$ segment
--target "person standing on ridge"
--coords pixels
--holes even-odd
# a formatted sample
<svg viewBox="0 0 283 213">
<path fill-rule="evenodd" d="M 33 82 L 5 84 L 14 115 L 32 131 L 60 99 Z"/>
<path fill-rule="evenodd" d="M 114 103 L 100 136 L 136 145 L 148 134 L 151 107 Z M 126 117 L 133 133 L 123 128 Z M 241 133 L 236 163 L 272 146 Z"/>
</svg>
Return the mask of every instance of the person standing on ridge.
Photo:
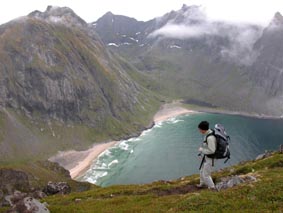
<svg viewBox="0 0 283 213">
<path fill-rule="evenodd" d="M 199 123 L 198 128 L 200 132 L 200 133 L 204 135 L 204 140 L 201 147 L 199 149 L 199 156 L 203 156 L 202 161 L 200 167 L 200 184 L 197 185 L 198 188 L 208 187 L 210 189 L 215 189 L 215 185 L 213 181 L 211 176 L 212 168 L 214 164 L 214 159 L 210 158 L 206 155 L 214 154 L 216 149 L 216 138 L 213 134 L 213 130 L 209 129 L 209 124 L 207 121 L 203 121 Z"/>
</svg>

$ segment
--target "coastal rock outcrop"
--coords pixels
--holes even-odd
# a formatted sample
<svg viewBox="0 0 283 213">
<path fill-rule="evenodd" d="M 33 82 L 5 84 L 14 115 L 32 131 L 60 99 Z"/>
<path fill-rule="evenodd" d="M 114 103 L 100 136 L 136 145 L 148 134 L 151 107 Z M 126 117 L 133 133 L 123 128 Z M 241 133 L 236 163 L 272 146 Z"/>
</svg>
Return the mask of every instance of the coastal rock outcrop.
<svg viewBox="0 0 283 213">
<path fill-rule="evenodd" d="M 49 181 L 47 185 L 43 190 L 43 192 L 48 195 L 59 194 L 67 194 L 71 192 L 71 188 L 68 183 L 64 182 L 62 182 L 54 183 L 50 181 L 50 183 Z"/>
</svg>

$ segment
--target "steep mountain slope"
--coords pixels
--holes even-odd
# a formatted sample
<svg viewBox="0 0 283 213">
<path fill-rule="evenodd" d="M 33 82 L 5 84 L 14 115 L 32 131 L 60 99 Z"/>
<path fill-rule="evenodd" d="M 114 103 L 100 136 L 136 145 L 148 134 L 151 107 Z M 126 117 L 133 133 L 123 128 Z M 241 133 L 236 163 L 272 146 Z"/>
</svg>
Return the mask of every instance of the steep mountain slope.
<svg viewBox="0 0 283 213">
<path fill-rule="evenodd" d="M 159 105 L 155 96 L 132 80 L 127 72 L 136 72 L 129 69 L 125 70 L 126 63 L 108 51 L 95 33 L 89 29 L 87 24 L 68 8 L 60 8 L 48 7 L 46 11 L 42 13 L 37 11 L 24 18 L 12 21 L 0 27 L 0 91 L 0 100 L 3 108 L 2 112 L 7 115 L 8 121 L 12 117 L 18 120 L 17 115 L 11 112 L 24 113 L 34 124 L 38 123 L 46 126 L 42 129 L 49 129 L 55 121 L 58 125 L 85 126 L 99 134 L 88 141 L 88 143 L 95 142 L 99 135 L 106 139 L 112 138 L 114 139 L 141 130 L 150 123 L 150 118 Z M 4 142 L 0 144 L 0 152 L 10 150 L 5 156 L 15 157 L 18 152 L 14 151 L 35 143 L 42 148 L 42 136 L 37 140 L 30 137 L 23 137 L 22 142 L 14 138 L 5 138 L 9 134 L 4 134 Z M 16 142 L 15 148 L 9 146 Z M 61 147 L 61 143 L 54 147 Z M 27 128 L 33 129 L 32 125 Z M 79 139 L 75 142 L 80 144 Z M 14 126 L 19 126 L 12 122 Z M 13 131 L 13 128 L 8 131 Z"/>
<path fill-rule="evenodd" d="M 145 22 L 139 21 L 133 18 L 131 18 L 124 16 L 119 15 L 115 15 L 110 12 L 109 12 L 104 15 L 104 16 L 97 20 L 97 22 L 92 23 L 92 25 L 95 29 L 96 32 L 98 32 L 105 43 L 117 43 L 121 44 L 124 43 L 125 45 L 129 44 L 133 42 L 138 42 L 134 39 L 138 39 L 141 38 L 141 34 L 140 36 L 138 32 L 140 32 L 144 31 L 149 24 Z"/>
<path fill-rule="evenodd" d="M 268 94 L 273 97 L 280 96 L 282 97 L 283 93 L 283 32 L 283 17 L 280 13 L 276 13 L 274 18 L 267 28 L 265 29 L 261 38 L 257 42 L 255 46 L 257 51 L 260 53 L 256 61 L 253 65 L 253 73 L 252 77 L 258 84 L 265 88 Z"/>
<path fill-rule="evenodd" d="M 117 21 L 120 17 L 108 13 L 92 24 L 93 28 L 100 36 L 109 49 L 119 54 L 153 81 L 155 86 L 149 88 L 172 97 L 185 99 L 190 103 L 202 102 L 207 105 L 219 107 L 237 111 L 253 112 L 268 115 L 281 116 L 283 112 L 281 105 L 277 100 L 281 97 L 271 97 L 264 86 L 251 77 L 252 70 L 255 70 L 256 64 L 264 63 L 256 47 L 264 29 L 260 26 L 243 24 L 233 24 L 208 20 L 201 7 L 184 5 L 180 10 L 168 13 L 161 17 L 145 22 L 140 22 L 123 16 L 123 21 Z M 135 31 L 127 31 L 127 25 L 132 25 L 135 21 Z M 111 24 L 105 24 L 107 20 L 111 20 Z M 282 91 L 279 87 L 275 91 Z M 256 74 L 260 79 L 261 74 Z M 266 55 L 268 51 L 263 51 Z M 280 56 L 279 51 L 276 55 Z"/>
</svg>

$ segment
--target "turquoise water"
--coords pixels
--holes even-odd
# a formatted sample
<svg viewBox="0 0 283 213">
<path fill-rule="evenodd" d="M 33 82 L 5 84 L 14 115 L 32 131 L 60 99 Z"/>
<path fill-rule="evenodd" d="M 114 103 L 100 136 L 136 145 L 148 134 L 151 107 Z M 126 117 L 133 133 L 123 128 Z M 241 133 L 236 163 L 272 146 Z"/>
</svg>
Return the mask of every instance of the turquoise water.
<svg viewBox="0 0 283 213">
<path fill-rule="evenodd" d="M 216 122 L 223 124 L 231 138 L 230 146 L 231 152 L 231 158 L 225 165 L 222 160 L 217 160 L 215 169 L 235 164 L 241 161 L 253 159 L 266 150 L 277 150 L 280 144 L 283 144 L 283 120 L 261 119 L 232 115 L 200 113 L 176 117 L 160 123 L 157 123 L 153 128 L 142 133 L 140 137 L 122 141 L 115 146 L 107 150 L 98 157 L 91 167 L 81 179 L 98 185 L 105 186 L 116 184 L 134 184 L 147 183 L 158 180 L 170 180 L 198 173 L 200 161 L 197 155 L 197 151 L 203 139 L 197 128 L 200 121 L 205 120 L 209 121 L 212 128 Z"/>
</svg>

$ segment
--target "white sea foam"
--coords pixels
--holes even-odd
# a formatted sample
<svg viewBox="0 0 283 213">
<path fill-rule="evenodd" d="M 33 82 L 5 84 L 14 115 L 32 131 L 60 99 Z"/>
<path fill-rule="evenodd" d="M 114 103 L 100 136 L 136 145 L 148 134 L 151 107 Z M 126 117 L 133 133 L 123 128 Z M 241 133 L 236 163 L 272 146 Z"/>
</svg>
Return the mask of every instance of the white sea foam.
<svg viewBox="0 0 283 213">
<path fill-rule="evenodd" d="M 176 124 L 174 123 L 184 122 L 184 120 L 179 119 L 175 117 L 168 119 L 167 122 L 170 123 Z"/>
<path fill-rule="evenodd" d="M 163 124 L 162 120 L 161 122 L 156 123 L 154 126 L 154 128 L 161 128 Z"/>
<path fill-rule="evenodd" d="M 114 160 L 108 164 L 108 168 L 110 168 L 112 165 L 117 164 L 120 162 L 116 159 Z"/>
<path fill-rule="evenodd" d="M 148 129 L 148 130 L 143 131 L 141 135 L 141 136 L 145 136 L 146 135 L 150 132 L 152 131 L 152 129 Z"/>
<path fill-rule="evenodd" d="M 134 142 L 142 140 L 138 137 L 134 137 L 136 138 L 132 138 L 128 139 L 128 142 Z"/>
<path fill-rule="evenodd" d="M 112 155 L 110 154 L 112 154 L 110 150 L 108 149 L 106 150 L 105 150 L 103 154 L 106 156 L 111 157 Z"/>
<path fill-rule="evenodd" d="M 172 123 L 176 124 L 174 123 L 184 122 L 184 120 L 176 120 L 172 122 Z"/>
<path fill-rule="evenodd" d="M 98 155 L 97 159 L 101 158 L 103 156 L 108 154 L 108 151 L 107 153 L 108 150 L 106 150 L 104 151 Z"/>
<path fill-rule="evenodd" d="M 105 176 L 107 176 L 108 172 L 102 171 L 98 171 L 96 172 L 91 174 L 91 176 L 86 177 L 86 181 L 91 183 L 95 184 L 99 178 L 101 178 Z"/>
<path fill-rule="evenodd" d="M 103 165 L 97 164 L 95 164 L 91 169 L 93 172 L 98 171 L 103 171 L 108 170 L 108 165 L 104 163 L 101 164 Z"/>
<path fill-rule="evenodd" d="M 123 142 L 119 143 L 118 147 L 124 150 L 128 150 L 129 149 L 129 145 L 125 142 L 127 141 L 121 141 Z"/>
</svg>

